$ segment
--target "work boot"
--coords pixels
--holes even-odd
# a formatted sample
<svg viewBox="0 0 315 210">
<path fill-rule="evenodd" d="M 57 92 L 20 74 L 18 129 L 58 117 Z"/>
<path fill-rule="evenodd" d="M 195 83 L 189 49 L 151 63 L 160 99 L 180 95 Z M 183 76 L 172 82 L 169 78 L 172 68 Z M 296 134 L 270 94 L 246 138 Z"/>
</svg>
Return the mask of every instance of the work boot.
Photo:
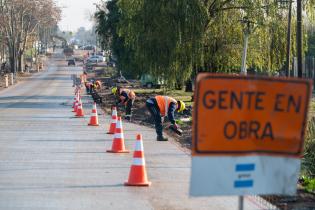
<svg viewBox="0 0 315 210">
<path fill-rule="evenodd" d="M 157 141 L 168 141 L 168 138 L 161 136 L 157 136 Z"/>
<path fill-rule="evenodd" d="M 125 120 L 130 121 L 131 121 L 131 117 L 129 116 L 125 116 Z"/>
</svg>

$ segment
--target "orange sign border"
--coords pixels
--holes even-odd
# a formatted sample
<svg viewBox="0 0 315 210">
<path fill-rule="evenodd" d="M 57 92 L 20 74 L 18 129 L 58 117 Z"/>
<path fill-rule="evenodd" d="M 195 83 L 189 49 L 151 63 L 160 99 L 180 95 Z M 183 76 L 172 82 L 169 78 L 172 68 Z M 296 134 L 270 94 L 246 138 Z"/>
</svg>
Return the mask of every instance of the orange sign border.
<svg viewBox="0 0 315 210">
<path fill-rule="evenodd" d="M 197 75 L 196 81 L 197 83 L 197 87 L 195 90 L 195 97 L 196 99 L 200 97 L 199 91 L 200 89 L 200 82 L 206 80 L 220 79 L 231 80 L 255 80 L 275 82 L 293 83 L 297 83 L 306 85 L 307 92 L 306 93 L 306 101 L 304 111 L 304 122 L 302 126 L 301 135 L 301 140 L 300 145 L 298 151 L 293 153 L 289 152 L 279 152 L 260 150 L 238 151 L 203 151 L 205 150 L 200 151 L 198 148 L 198 128 L 197 123 L 194 123 L 193 128 L 193 143 L 192 154 L 195 155 L 235 155 L 256 154 L 254 153 L 265 154 L 283 155 L 292 156 L 300 156 L 303 150 L 305 129 L 307 123 L 306 118 L 307 120 L 308 109 L 310 100 L 310 96 L 312 85 L 312 81 L 307 79 L 289 78 L 280 78 L 261 76 L 262 77 L 248 76 L 243 75 L 239 76 L 219 74 L 207 73 L 201 73 Z M 197 122 L 198 116 L 198 100 L 194 100 L 193 118 L 194 122 Z"/>
</svg>

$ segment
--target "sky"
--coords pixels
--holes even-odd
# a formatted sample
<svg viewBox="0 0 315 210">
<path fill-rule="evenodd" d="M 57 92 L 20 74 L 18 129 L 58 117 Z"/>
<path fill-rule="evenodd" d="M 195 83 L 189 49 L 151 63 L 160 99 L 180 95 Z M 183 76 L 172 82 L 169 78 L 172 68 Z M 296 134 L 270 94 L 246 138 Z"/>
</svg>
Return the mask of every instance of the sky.
<svg viewBox="0 0 315 210">
<path fill-rule="evenodd" d="M 57 5 L 61 7 L 62 12 L 62 16 L 61 20 L 58 25 L 62 31 L 69 31 L 76 32 L 79 27 L 86 27 L 84 28 L 89 29 L 92 27 L 93 23 L 90 19 L 89 21 L 91 15 L 96 11 L 96 7 L 93 3 L 98 3 L 101 1 L 99 0 L 54 0 L 57 4 Z"/>
</svg>

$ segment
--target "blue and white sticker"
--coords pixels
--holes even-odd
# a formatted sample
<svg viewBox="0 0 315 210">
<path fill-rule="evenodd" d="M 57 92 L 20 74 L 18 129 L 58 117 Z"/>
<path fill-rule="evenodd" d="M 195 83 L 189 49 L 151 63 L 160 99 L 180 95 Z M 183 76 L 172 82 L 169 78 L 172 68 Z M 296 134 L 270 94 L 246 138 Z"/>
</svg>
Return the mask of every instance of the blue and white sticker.
<svg viewBox="0 0 315 210">
<path fill-rule="evenodd" d="M 273 194 L 284 194 L 293 195 L 296 191 L 296 184 L 300 168 L 300 159 L 296 158 L 291 158 L 267 156 L 244 156 L 240 157 L 230 156 L 226 157 L 220 156 L 192 156 L 192 167 L 190 191 L 190 195 L 195 196 L 224 195 Z"/>
</svg>

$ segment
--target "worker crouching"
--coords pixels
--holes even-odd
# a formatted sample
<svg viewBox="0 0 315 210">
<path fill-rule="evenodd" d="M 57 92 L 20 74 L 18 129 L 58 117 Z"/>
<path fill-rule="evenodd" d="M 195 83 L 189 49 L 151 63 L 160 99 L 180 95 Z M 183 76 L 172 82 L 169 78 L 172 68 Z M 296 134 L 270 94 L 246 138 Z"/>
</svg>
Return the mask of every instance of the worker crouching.
<svg viewBox="0 0 315 210">
<path fill-rule="evenodd" d="M 116 105 L 123 104 L 121 105 L 125 105 L 125 110 L 126 112 L 125 119 L 130 121 L 132 116 L 132 107 L 134 103 L 136 97 L 135 92 L 131 90 L 118 87 L 114 87 L 113 89 L 112 87 L 112 93 L 116 96 L 118 97 L 118 102 L 117 100 Z"/>
<path fill-rule="evenodd" d="M 179 130 L 178 126 L 175 121 L 174 115 L 175 111 L 180 112 L 182 112 L 185 108 L 185 103 L 182 101 L 177 101 L 173 98 L 168 96 L 163 96 L 159 95 L 152 98 L 151 98 L 146 101 L 146 105 L 155 122 L 155 127 L 157 135 L 157 141 L 167 141 L 168 139 L 163 136 L 163 134 L 162 117 L 163 117 L 167 116 L 172 125 L 175 130 Z"/>
<path fill-rule="evenodd" d="M 100 90 L 102 86 L 101 81 L 97 80 L 96 81 L 93 80 L 85 82 L 85 85 L 87 94 L 92 94 Z"/>
<path fill-rule="evenodd" d="M 87 81 L 87 72 L 84 71 L 80 76 L 80 78 L 81 84 L 85 84 Z"/>
<path fill-rule="evenodd" d="M 86 92 L 87 94 L 91 94 L 92 92 L 92 90 L 93 82 L 87 81 L 83 84 L 85 84 Z"/>
<path fill-rule="evenodd" d="M 97 80 L 96 81 L 92 80 L 91 84 L 90 91 L 91 94 L 96 92 L 100 90 L 102 86 L 101 81 Z"/>
</svg>

